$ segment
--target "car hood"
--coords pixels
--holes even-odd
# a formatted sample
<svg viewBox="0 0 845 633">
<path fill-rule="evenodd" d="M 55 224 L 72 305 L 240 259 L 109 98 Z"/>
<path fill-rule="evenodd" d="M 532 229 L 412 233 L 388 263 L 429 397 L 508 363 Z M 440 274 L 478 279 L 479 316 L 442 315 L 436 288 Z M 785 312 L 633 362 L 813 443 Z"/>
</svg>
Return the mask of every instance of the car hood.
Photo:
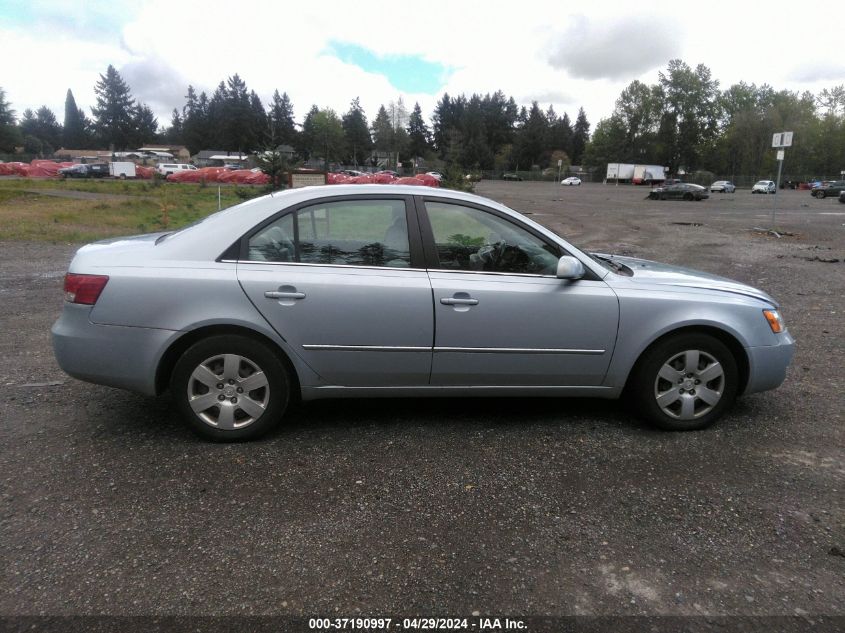
<svg viewBox="0 0 845 633">
<path fill-rule="evenodd" d="M 769 303 L 776 307 L 777 303 L 768 293 L 748 285 L 726 278 L 700 271 L 637 258 L 594 253 L 600 257 L 609 258 L 618 263 L 625 265 L 633 271 L 633 277 L 629 278 L 638 283 L 692 288 L 725 292 L 752 297 Z"/>
</svg>

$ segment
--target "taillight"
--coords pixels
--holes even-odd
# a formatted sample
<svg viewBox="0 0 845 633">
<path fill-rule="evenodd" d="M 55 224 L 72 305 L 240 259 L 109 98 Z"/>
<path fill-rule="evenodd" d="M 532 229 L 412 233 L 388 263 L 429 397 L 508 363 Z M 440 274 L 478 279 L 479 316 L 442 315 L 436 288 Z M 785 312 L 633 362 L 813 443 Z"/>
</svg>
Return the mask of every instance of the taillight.
<svg viewBox="0 0 845 633">
<path fill-rule="evenodd" d="M 109 277 L 104 275 L 90 275 L 66 273 L 64 285 L 65 300 L 72 303 L 91 305 L 95 304 L 108 281 Z"/>
</svg>

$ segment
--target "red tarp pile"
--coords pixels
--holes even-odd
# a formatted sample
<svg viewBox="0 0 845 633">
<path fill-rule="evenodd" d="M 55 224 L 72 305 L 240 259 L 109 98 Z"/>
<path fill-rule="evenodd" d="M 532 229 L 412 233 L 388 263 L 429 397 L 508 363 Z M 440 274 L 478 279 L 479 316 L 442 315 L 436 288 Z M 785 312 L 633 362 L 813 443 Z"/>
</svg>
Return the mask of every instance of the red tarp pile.
<svg viewBox="0 0 845 633">
<path fill-rule="evenodd" d="M 440 187 L 440 181 L 435 177 L 428 174 L 420 174 L 414 177 L 407 177 L 397 178 L 391 174 L 382 172 L 351 177 L 345 174 L 331 172 L 327 174 L 327 184 L 399 184 L 423 186 L 436 187 Z"/>
<path fill-rule="evenodd" d="M 187 170 L 170 174 L 167 178 L 168 182 L 187 183 L 197 183 L 202 182 L 213 183 L 250 184 L 268 184 L 270 180 L 269 176 L 260 171 L 244 170 L 230 170 L 220 167 L 207 167 L 196 170 Z"/>
<path fill-rule="evenodd" d="M 155 168 L 151 167 L 142 166 L 138 165 L 136 168 L 136 177 L 140 179 L 152 179 L 155 172 Z"/>
<path fill-rule="evenodd" d="M 234 170 L 228 171 L 218 174 L 217 178 L 217 182 L 223 183 L 244 184 L 268 184 L 270 181 L 270 177 L 262 172 L 243 169 L 245 170 Z"/>
<path fill-rule="evenodd" d="M 24 176 L 28 175 L 30 167 L 28 164 L 20 162 L 10 162 L 6 163 L 0 163 L 0 176 Z"/>
<path fill-rule="evenodd" d="M 72 162 L 66 162 L 58 163 L 48 160 L 33 160 L 30 164 L 27 173 L 21 175 L 25 175 L 31 178 L 41 178 L 58 177 L 58 170 L 64 167 L 69 167 L 75 164 Z"/>
</svg>

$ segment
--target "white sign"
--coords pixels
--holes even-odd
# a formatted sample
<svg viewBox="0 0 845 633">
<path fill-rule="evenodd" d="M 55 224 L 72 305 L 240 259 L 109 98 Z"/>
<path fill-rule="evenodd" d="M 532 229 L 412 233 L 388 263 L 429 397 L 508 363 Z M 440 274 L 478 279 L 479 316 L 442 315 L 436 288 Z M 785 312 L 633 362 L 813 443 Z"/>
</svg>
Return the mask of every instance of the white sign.
<svg viewBox="0 0 845 633">
<path fill-rule="evenodd" d="M 773 135 L 772 148 L 791 147 L 792 144 L 793 132 L 789 131 L 787 132 L 776 133 Z"/>
<path fill-rule="evenodd" d="M 562 165 L 562 159 L 559 159 L 557 162 L 557 166 L 560 168 Z"/>
<path fill-rule="evenodd" d="M 784 160 L 785 154 L 785 150 L 782 149 L 777 151 L 777 160 L 782 161 Z"/>
</svg>

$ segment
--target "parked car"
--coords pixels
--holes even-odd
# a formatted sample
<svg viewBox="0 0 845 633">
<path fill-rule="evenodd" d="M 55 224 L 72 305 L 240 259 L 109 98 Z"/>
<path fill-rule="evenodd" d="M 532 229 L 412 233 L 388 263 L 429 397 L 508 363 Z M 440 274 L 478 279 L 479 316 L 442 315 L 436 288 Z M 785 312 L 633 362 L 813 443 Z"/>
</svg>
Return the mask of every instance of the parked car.
<svg viewBox="0 0 845 633">
<path fill-rule="evenodd" d="M 582 182 L 580 178 L 573 176 L 565 178 L 561 181 L 561 185 L 570 186 L 580 186 Z"/>
<path fill-rule="evenodd" d="M 731 181 L 719 180 L 721 181 L 716 181 L 710 185 L 710 192 L 734 193 L 736 189 L 735 185 Z"/>
<path fill-rule="evenodd" d="M 811 191 L 811 195 L 822 199 L 828 196 L 836 196 L 845 190 L 845 180 L 839 180 L 835 181 L 831 181 L 813 188 Z"/>
<path fill-rule="evenodd" d="M 190 164 L 180 164 L 165 163 L 157 165 L 156 171 L 161 175 L 166 178 L 168 175 L 184 171 L 197 170 L 197 166 Z"/>
<path fill-rule="evenodd" d="M 775 194 L 777 190 L 774 182 L 770 180 L 760 180 L 752 186 L 751 193 L 754 194 L 760 193 L 761 194 Z"/>
<path fill-rule="evenodd" d="M 514 181 L 523 181 L 522 177 L 515 173 L 504 173 L 502 177 L 503 180 Z"/>
<path fill-rule="evenodd" d="M 665 200 L 672 199 L 681 199 L 691 201 L 693 200 L 698 201 L 708 198 L 709 194 L 706 188 L 692 183 L 679 183 L 666 186 L 658 187 L 650 191 L 648 198 L 653 199 Z"/>
<path fill-rule="evenodd" d="M 169 388 L 174 405 L 195 432 L 218 441 L 256 438 L 277 425 L 291 400 L 366 396 L 580 396 L 607 398 L 629 395 L 645 417 L 663 429 L 689 430 L 707 427 L 724 413 L 737 395 L 773 389 L 782 383 L 794 346 L 774 299 L 761 290 L 714 275 L 628 257 L 585 252 L 549 230 L 499 203 L 464 192 L 408 186 L 339 185 L 328 188 L 289 189 L 233 206 L 182 230 L 106 240 L 79 249 L 65 278 L 63 311 L 51 331 L 59 367 L 76 378 L 154 396 Z"/>
<path fill-rule="evenodd" d="M 59 175 L 68 178 L 100 178 L 109 176 L 109 164 L 101 163 L 83 164 L 79 163 L 69 167 L 58 169 Z"/>
<path fill-rule="evenodd" d="M 439 172 L 435 171 L 430 171 L 425 173 L 439 180 L 443 180 L 443 174 Z"/>
</svg>

